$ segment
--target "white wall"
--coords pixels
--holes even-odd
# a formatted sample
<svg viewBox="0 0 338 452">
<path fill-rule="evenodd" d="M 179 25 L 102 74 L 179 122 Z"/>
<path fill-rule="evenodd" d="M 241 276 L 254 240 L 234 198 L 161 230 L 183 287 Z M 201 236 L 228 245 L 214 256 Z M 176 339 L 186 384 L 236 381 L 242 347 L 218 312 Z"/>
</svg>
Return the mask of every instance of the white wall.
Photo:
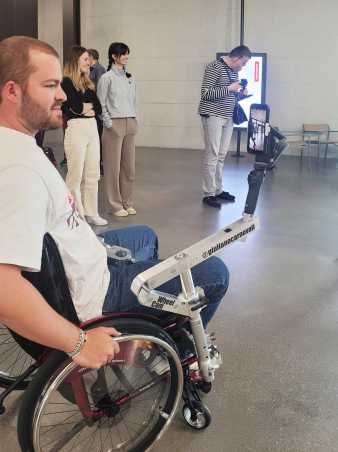
<svg viewBox="0 0 338 452">
<path fill-rule="evenodd" d="M 338 82 L 337 68 L 338 54 L 338 30 L 337 26 L 338 4 L 337 0 L 282 0 L 246 0 L 246 19 L 245 30 L 246 42 L 253 51 L 268 52 L 268 72 L 267 103 L 271 106 L 272 120 L 283 129 L 301 129 L 302 123 L 327 123 L 333 128 L 338 129 Z"/>
<path fill-rule="evenodd" d="M 56 49 L 60 56 L 60 61 L 63 62 L 63 0 L 38 0 L 38 38 L 50 44 Z M 54 130 L 52 131 L 47 131 L 45 137 L 45 143 L 62 143 L 63 139 L 63 135 L 61 130 Z"/>
<path fill-rule="evenodd" d="M 47 42 L 53 46 L 58 52 L 62 62 L 63 52 L 63 0 L 38 0 L 38 35 L 39 39 Z"/>
<path fill-rule="evenodd" d="M 129 69 L 137 77 L 140 127 L 138 145 L 169 147 L 200 148 L 202 144 L 199 120 L 196 114 L 204 65 L 214 58 L 216 51 L 231 49 L 239 41 L 240 0 L 100 0 L 81 0 L 83 45 L 98 48 L 105 65 L 108 44 L 115 40 L 125 41 L 131 48 L 131 57 Z M 302 123 L 311 122 L 329 123 L 332 128 L 338 128 L 338 88 L 336 63 L 338 59 L 338 31 L 336 21 L 338 14 L 338 2 L 334 0 L 253 0 L 247 0 L 245 16 L 245 42 L 252 50 L 268 53 L 268 75 L 267 100 L 271 108 L 273 122 L 285 130 L 301 129 Z"/>
<path fill-rule="evenodd" d="M 200 94 L 200 87 L 205 64 L 215 58 L 216 52 L 230 49 L 239 42 L 239 0 L 122 0 L 81 0 L 81 27 L 82 45 L 97 48 L 101 55 L 101 63 L 107 66 L 107 50 L 110 43 L 114 41 L 126 42 L 132 50 L 128 70 L 135 75 L 137 83 L 138 112 L 140 127 L 136 143 L 141 146 L 153 146 L 183 148 L 202 148 L 202 135 L 197 111 Z"/>
</svg>

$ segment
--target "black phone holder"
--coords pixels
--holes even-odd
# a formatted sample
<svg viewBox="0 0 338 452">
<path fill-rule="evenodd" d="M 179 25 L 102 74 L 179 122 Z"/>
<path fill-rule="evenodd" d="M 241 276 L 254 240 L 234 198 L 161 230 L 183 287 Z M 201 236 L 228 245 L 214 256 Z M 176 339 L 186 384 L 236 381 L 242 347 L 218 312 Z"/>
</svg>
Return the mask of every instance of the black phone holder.
<svg viewBox="0 0 338 452">
<path fill-rule="evenodd" d="M 250 115 L 248 125 L 248 130 L 247 151 L 255 156 L 254 169 L 249 173 L 248 178 L 249 189 L 245 205 L 244 213 L 253 215 L 255 211 L 258 199 L 260 188 L 263 182 L 267 170 L 273 168 L 276 161 L 282 153 L 288 146 L 285 137 L 276 127 L 272 127 L 269 122 L 270 108 L 265 104 L 252 104 L 250 108 Z"/>
</svg>

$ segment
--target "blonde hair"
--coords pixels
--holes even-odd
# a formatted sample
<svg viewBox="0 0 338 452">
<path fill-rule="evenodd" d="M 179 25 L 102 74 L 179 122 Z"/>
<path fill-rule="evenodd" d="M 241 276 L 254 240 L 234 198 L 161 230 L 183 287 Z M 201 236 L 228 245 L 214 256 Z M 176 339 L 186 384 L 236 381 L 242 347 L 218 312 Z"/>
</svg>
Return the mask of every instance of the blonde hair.
<svg viewBox="0 0 338 452">
<path fill-rule="evenodd" d="M 31 63 L 29 50 L 36 50 L 59 58 L 59 55 L 53 47 L 43 41 L 24 36 L 13 36 L 0 41 L 0 92 L 7 81 L 14 81 L 25 90 L 30 75 L 38 69 Z"/>
<path fill-rule="evenodd" d="M 79 67 L 79 59 L 83 53 L 87 52 L 87 49 L 81 46 L 73 46 L 70 50 L 67 57 L 64 68 L 64 76 L 69 77 L 72 81 L 76 89 L 79 91 L 85 92 L 88 89 L 95 91 L 95 85 L 90 79 L 88 75 L 80 72 Z"/>
</svg>

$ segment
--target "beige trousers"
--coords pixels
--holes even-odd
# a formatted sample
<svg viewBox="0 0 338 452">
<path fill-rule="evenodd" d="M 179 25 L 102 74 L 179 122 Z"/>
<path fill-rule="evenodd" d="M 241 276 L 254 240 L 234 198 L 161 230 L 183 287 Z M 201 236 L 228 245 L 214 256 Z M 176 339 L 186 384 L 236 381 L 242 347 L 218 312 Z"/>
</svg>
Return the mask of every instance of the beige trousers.
<svg viewBox="0 0 338 452">
<path fill-rule="evenodd" d="M 99 164 L 100 158 L 100 145 L 96 119 L 94 118 L 82 118 L 80 119 L 72 119 L 68 121 L 65 132 L 64 145 L 67 162 L 68 170 L 66 178 L 66 183 L 75 200 L 78 212 L 82 216 L 86 215 L 94 217 L 98 215 L 98 181 L 100 177 L 100 168 Z"/>
<path fill-rule="evenodd" d="M 104 174 L 104 184 L 108 202 L 113 212 L 133 206 L 132 205 L 132 194 L 135 175 L 135 137 L 137 130 L 137 121 L 133 118 L 112 118 L 112 128 L 104 128 L 102 138 L 102 151 Z"/>
</svg>

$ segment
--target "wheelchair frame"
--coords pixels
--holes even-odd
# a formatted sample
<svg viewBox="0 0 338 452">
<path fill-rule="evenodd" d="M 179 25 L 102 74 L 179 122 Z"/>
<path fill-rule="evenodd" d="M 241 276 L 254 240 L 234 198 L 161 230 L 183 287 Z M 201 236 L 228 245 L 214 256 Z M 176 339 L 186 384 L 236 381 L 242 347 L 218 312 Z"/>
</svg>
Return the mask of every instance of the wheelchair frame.
<svg viewBox="0 0 338 452">
<path fill-rule="evenodd" d="M 206 392 L 210 391 L 215 372 L 221 365 L 221 357 L 216 345 L 212 344 L 213 339 L 205 332 L 201 318 L 201 311 L 208 303 L 201 288 L 194 286 L 191 268 L 206 259 L 238 240 L 244 240 L 248 234 L 257 229 L 258 225 L 258 220 L 252 216 L 245 215 L 225 229 L 220 231 L 167 259 L 137 276 L 132 283 L 132 289 L 142 305 L 166 311 L 175 315 L 175 319 L 164 320 L 168 323 L 161 326 L 169 333 L 176 331 L 178 323 L 183 323 L 189 319 L 196 351 L 196 354 L 180 361 L 183 373 L 179 380 L 178 393 L 174 411 L 168 414 L 162 433 L 169 425 L 176 410 L 183 391 L 183 399 L 185 403 L 183 410 L 183 415 L 188 424 L 195 429 L 205 428 L 210 424 L 211 418 L 208 408 L 203 404 L 199 395 L 199 391 Z M 0 396 L 0 411 L 4 412 L 3 400 L 15 389 L 25 389 L 27 378 L 34 374 L 49 356 L 43 348 L 35 343 L 31 349 L 32 343 L 12 333 L 15 339 L 29 352 L 34 349 L 33 355 L 38 358 L 23 374 L 10 384 Z M 56 310 L 67 318 L 79 324 L 74 308 L 72 304 L 65 307 L 59 298 L 69 300 L 69 291 L 65 289 L 66 280 L 63 272 L 55 272 L 64 284 L 57 283 L 52 276 L 51 285 L 56 301 L 46 297 Z M 79 325 L 85 329 L 95 327 L 98 323 L 109 320 L 113 322 L 119 319 L 129 319 L 142 318 L 155 324 L 160 324 L 161 320 L 150 316 L 128 313 L 116 313 L 93 319 Z M 182 292 L 177 297 L 155 290 L 158 286 L 177 276 L 181 278 Z M 56 246 L 52 238 L 47 235 L 45 239 L 47 244 L 44 248 L 44 254 L 57 268 L 62 262 Z M 42 277 L 38 278 L 36 274 L 25 274 L 44 295 L 46 287 L 40 284 L 50 285 Z M 189 367 L 198 360 L 199 371 L 190 372 Z M 35 416 L 31 422 L 35 423 L 40 418 Z M 129 336 L 139 340 L 142 336 Z M 124 336 L 116 341 L 125 340 Z"/>
<path fill-rule="evenodd" d="M 199 392 L 210 392 L 215 370 L 221 365 L 221 357 L 216 345 L 212 344 L 213 339 L 205 332 L 200 315 L 201 311 L 208 303 L 202 289 L 194 286 L 191 268 L 238 240 L 244 240 L 249 233 L 257 229 L 258 221 L 253 217 L 245 216 L 228 227 L 167 259 L 137 276 L 132 283 L 132 289 L 138 298 L 141 304 L 174 314 L 175 315 L 163 320 L 147 315 L 127 313 L 117 313 L 97 318 L 80 324 L 71 301 L 64 271 L 56 271 L 59 281 L 55 281 L 55 276 L 48 271 L 55 300 L 51 300 L 45 292 L 51 284 L 35 274 L 24 274 L 42 293 L 53 308 L 85 329 L 92 328 L 103 322 L 110 321 L 114 323 L 119 320 L 124 321 L 139 318 L 158 326 L 170 334 L 175 334 L 185 322 L 189 321 L 197 354 L 184 359 L 179 358 L 175 349 L 169 343 L 169 354 L 176 363 L 178 370 L 177 392 L 173 410 L 163 414 L 165 421 L 161 430 L 150 446 L 160 438 L 169 425 L 177 409 L 179 401 L 183 395 L 184 402 L 183 416 L 190 427 L 200 430 L 208 427 L 211 421 L 210 412 L 201 399 Z M 45 348 L 24 339 L 12 332 L 13 336 L 27 352 L 34 350 L 33 355 L 38 359 L 25 372 L 9 385 L 0 396 L 0 414 L 5 411 L 3 404 L 5 398 L 15 389 L 25 389 L 28 378 L 33 377 L 24 399 L 30 399 L 30 386 L 34 387 L 35 372 L 39 373 L 40 366 L 47 362 L 50 355 Z M 56 267 L 63 266 L 57 247 L 52 238 L 47 233 L 45 240 L 47 244 L 44 248 L 43 259 L 52 262 Z M 179 275 L 182 286 L 182 293 L 177 297 L 156 290 L 155 287 Z M 39 444 L 39 439 L 34 425 L 40 421 L 41 408 L 31 418 L 34 444 Z M 22 411 L 27 404 L 23 403 L 23 407 L 20 413 L 18 427 L 19 437 L 27 437 L 27 427 L 19 426 L 26 418 Z M 77 391 L 80 405 L 85 412 L 90 413 L 80 386 Z M 130 340 L 144 340 L 145 336 L 129 334 L 113 340 L 121 341 Z M 198 360 L 199 370 L 191 371 L 190 368 Z M 62 362 L 69 362 L 69 358 L 62 354 Z M 158 341 L 153 335 L 147 340 Z M 72 304 L 64 306 L 65 300 Z M 76 367 L 71 361 L 67 367 L 71 366 Z M 29 412 L 33 402 L 29 402 Z M 39 402 L 35 400 L 36 407 Z"/>
</svg>

